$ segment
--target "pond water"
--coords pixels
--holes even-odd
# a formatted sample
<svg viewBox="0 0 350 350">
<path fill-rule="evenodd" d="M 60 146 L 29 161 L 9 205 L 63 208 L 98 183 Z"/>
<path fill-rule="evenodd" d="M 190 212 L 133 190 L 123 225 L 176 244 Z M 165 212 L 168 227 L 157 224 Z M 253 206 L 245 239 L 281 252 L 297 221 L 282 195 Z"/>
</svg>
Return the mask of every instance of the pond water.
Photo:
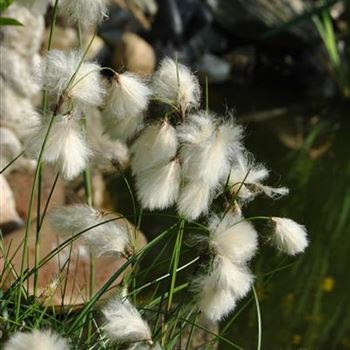
<svg viewBox="0 0 350 350">
<path fill-rule="evenodd" d="M 350 130 L 350 120 L 349 105 L 338 102 L 323 103 L 322 107 L 317 108 L 306 103 L 305 98 L 284 89 L 282 91 L 260 88 L 251 91 L 249 97 L 242 100 L 242 90 L 238 87 L 223 87 L 212 88 L 218 96 L 225 96 L 228 105 L 236 107 L 238 116 L 247 121 L 247 134 L 246 145 L 259 161 L 263 162 L 272 170 L 271 177 L 272 184 L 282 184 L 290 187 L 290 195 L 286 198 L 273 202 L 261 198 L 246 210 L 250 215 L 272 215 L 289 217 L 305 225 L 309 231 L 310 245 L 305 254 L 296 258 L 286 259 L 264 244 L 254 264 L 258 277 L 256 283 L 262 317 L 262 349 L 350 349 L 350 343 Z M 255 304 L 253 300 L 242 312 L 228 329 L 225 335 L 245 349 L 255 349 L 257 342 L 257 321 Z M 294 265 L 268 276 L 263 276 L 268 272 L 290 264 Z M 216 109 L 221 110 L 220 99 L 215 99 Z M 230 349 L 223 342 L 219 348 Z M 243 91 L 243 95 L 247 96 L 247 91 Z"/>
<path fill-rule="evenodd" d="M 229 108 L 235 108 L 238 119 L 246 126 L 246 146 L 254 154 L 257 161 L 262 162 L 271 170 L 270 184 L 288 186 L 291 194 L 286 198 L 275 201 L 259 198 L 243 210 L 246 216 L 269 215 L 289 217 L 305 225 L 309 231 L 310 245 L 305 254 L 294 258 L 288 258 L 277 253 L 263 238 L 264 225 L 257 226 L 262 235 L 260 251 L 253 264 L 256 275 L 256 288 L 259 299 L 262 321 L 262 349 L 337 349 L 350 349 L 350 171 L 350 123 L 349 106 L 342 102 L 318 102 L 300 95 L 294 90 L 259 87 L 245 87 L 228 84 L 209 86 L 210 108 L 221 114 Z M 254 299 L 251 294 L 238 305 L 237 309 L 221 326 L 224 331 L 223 335 L 244 349 L 256 349 L 258 340 L 257 314 Z M 114 178 L 110 182 L 112 198 L 118 211 L 131 214 L 130 199 L 123 182 Z M 174 222 L 171 218 L 144 216 L 141 227 L 149 239 Z M 159 265 L 151 274 L 158 276 L 167 271 L 169 264 Z M 164 256 L 170 258 L 171 244 L 164 252 Z M 220 342 L 220 349 L 232 349 L 224 342 Z M 179 276 L 179 283 L 187 277 Z M 155 252 L 150 261 L 159 253 Z M 168 287 L 165 283 L 160 289 Z"/>
</svg>

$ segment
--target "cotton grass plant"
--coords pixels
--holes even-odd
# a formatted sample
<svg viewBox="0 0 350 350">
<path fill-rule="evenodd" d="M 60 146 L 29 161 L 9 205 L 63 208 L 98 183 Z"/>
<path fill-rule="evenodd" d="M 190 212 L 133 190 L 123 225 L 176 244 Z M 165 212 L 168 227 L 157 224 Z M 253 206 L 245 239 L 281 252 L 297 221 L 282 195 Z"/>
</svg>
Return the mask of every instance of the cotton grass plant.
<svg viewBox="0 0 350 350">
<path fill-rule="evenodd" d="M 266 222 L 267 239 L 282 252 L 293 255 L 303 252 L 308 244 L 305 228 L 290 219 L 263 216 L 243 217 L 244 207 L 259 194 L 275 199 L 289 192 L 286 188 L 273 188 L 265 184 L 269 172 L 262 164 L 256 164 L 243 144 L 244 131 L 232 115 L 221 117 L 200 108 L 200 85 L 194 73 L 175 60 L 165 58 L 151 79 L 146 81 L 128 72 L 116 72 L 85 60 L 91 43 L 68 53 L 50 49 L 38 77 L 43 87 L 43 105 L 41 118 L 28 137 L 25 153 L 37 160 L 37 164 L 29 207 L 31 213 L 36 195 L 40 200 L 41 178 L 44 164 L 51 163 L 59 175 L 68 181 L 82 177 L 85 183 L 86 203 L 56 208 L 46 215 L 46 210 L 36 221 L 36 259 L 34 268 L 26 269 L 28 239 L 31 228 L 29 215 L 22 244 L 24 248 L 20 271 L 15 270 L 6 246 L 2 245 L 2 265 L 0 290 L 2 294 L 0 321 L 6 350 L 20 350 L 29 344 L 34 348 L 51 350 L 82 349 L 173 349 L 181 346 L 190 350 L 193 331 L 200 330 L 212 335 L 210 346 L 220 340 L 237 349 L 242 348 L 220 333 L 213 333 L 210 326 L 245 308 L 240 301 L 251 292 L 256 303 L 260 321 L 259 302 L 254 287 L 254 269 L 252 262 L 263 239 L 253 224 L 257 221 Z M 122 265 L 97 292 L 91 292 L 88 300 L 77 309 L 73 305 L 47 306 L 44 294 L 37 293 L 38 271 L 65 249 L 72 249 L 74 242 L 79 244 L 90 254 L 92 271 L 96 260 L 105 255 L 126 259 Z M 132 180 L 122 173 L 134 206 L 134 216 L 123 217 L 94 209 L 89 166 L 96 150 L 86 135 L 86 124 L 92 107 L 101 109 L 105 132 L 99 137 L 126 142 L 130 148 Z M 50 36 L 54 35 L 55 18 L 59 10 L 80 28 L 79 18 L 84 17 L 88 26 L 106 17 L 106 1 L 64 1 L 55 0 Z M 165 215 L 174 222 L 140 249 L 135 246 L 136 234 L 146 215 L 156 222 Z M 44 219 L 58 232 L 60 243 L 46 257 L 39 257 L 38 252 Z M 107 294 L 119 276 L 124 276 L 121 287 L 112 289 L 114 297 L 106 301 Z M 26 286 L 31 275 L 35 277 L 34 292 L 30 295 Z M 63 274 L 48 289 L 63 287 L 65 278 Z M 192 241 L 191 258 L 186 261 L 188 254 L 185 241 Z M 113 73 L 109 82 L 102 74 L 105 69 Z M 151 116 L 148 112 L 150 105 L 157 107 Z M 258 348 L 261 340 L 261 327 L 258 328 Z M 164 275 L 154 275 L 163 266 Z M 11 287 L 5 285 L 10 275 Z M 100 155 L 108 157 L 110 149 Z M 89 285 L 94 286 L 93 273 Z M 128 219 L 129 225 L 121 225 Z"/>
</svg>

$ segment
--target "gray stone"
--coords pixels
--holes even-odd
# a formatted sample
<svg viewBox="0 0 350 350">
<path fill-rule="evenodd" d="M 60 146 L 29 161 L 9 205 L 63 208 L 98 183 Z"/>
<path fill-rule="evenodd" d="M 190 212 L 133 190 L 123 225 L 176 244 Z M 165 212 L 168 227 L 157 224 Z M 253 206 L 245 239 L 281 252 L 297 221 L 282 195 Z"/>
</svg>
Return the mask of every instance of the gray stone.
<svg viewBox="0 0 350 350">
<path fill-rule="evenodd" d="M 223 82 L 229 79 L 230 75 L 230 71 L 231 69 L 230 64 L 223 59 L 208 53 L 203 55 L 195 65 L 195 69 L 198 70 L 199 74 L 208 77 L 208 81 L 212 83 L 216 83 Z"/>
<path fill-rule="evenodd" d="M 213 6 L 213 10 L 216 21 L 224 28 L 235 36 L 251 40 L 260 40 L 263 33 L 278 27 L 304 12 L 305 9 L 302 0 L 217 0 L 217 4 Z M 299 45 L 303 43 L 309 43 L 319 37 L 317 32 L 312 22 L 308 21 L 303 21 L 294 26 L 290 26 L 286 31 L 282 32 L 271 39 L 275 45 L 288 46 Z M 285 40 L 287 32 L 290 36 L 289 40 Z"/>
</svg>

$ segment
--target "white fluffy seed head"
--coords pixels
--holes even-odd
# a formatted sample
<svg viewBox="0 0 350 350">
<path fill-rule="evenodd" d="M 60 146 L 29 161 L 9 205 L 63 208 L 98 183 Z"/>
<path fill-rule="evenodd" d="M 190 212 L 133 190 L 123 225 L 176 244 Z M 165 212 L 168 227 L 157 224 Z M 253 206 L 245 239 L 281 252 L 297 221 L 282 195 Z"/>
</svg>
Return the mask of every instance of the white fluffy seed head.
<svg viewBox="0 0 350 350">
<path fill-rule="evenodd" d="M 185 123 L 181 124 L 177 129 L 178 136 L 181 143 L 185 144 L 196 145 L 200 146 L 204 142 L 208 140 L 214 132 L 216 127 L 215 122 L 215 117 L 213 114 L 203 111 L 197 112 L 199 113 L 189 115 Z"/>
<path fill-rule="evenodd" d="M 77 126 L 76 129 L 68 128 L 63 138 L 61 139 L 62 145 L 61 153 L 59 159 L 59 166 L 61 170 L 63 177 L 68 180 L 72 180 L 82 172 L 86 167 L 91 154 L 91 152 L 82 135 L 78 130 L 79 126 Z"/>
<path fill-rule="evenodd" d="M 113 173 L 115 171 L 114 164 L 123 169 L 129 164 L 130 160 L 129 149 L 123 141 L 119 139 L 113 139 L 103 132 L 102 125 L 100 124 L 98 118 L 94 119 L 95 116 L 91 116 L 87 121 L 88 122 L 87 129 L 87 140 L 90 146 L 93 151 L 93 156 L 91 160 L 91 165 L 95 166 L 104 171 L 108 171 L 113 169 Z"/>
<path fill-rule="evenodd" d="M 188 109 L 198 107 L 200 100 L 200 89 L 198 81 L 194 74 L 185 66 L 176 62 L 169 58 L 164 58 L 160 64 L 160 66 L 153 76 L 152 84 L 152 88 L 155 98 L 163 102 L 175 105 L 184 114 Z"/>
<path fill-rule="evenodd" d="M 83 56 L 82 52 L 75 50 L 64 52 L 57 50 L 51 50 L 47 55 L 46 64 L 43 68 L 41 75 L 42 82 L 44 87 L 49 93 L 57 98 L 64 94 L 75 102 L 82 106 L 98 106 L 102 103 L 105 92 L 101 79 L 100 72 L 100 66 L 95 63 L 85 62 L 81 63 Z M 71 3 L 75 3 L 75 1 L 68 1 Z"/>
<path fill-rule="evenodd" d="M 72 180 L 84 170 L 91 155 L 91 152 L 83 136 L 77 119 L 78 117 L 74 115 L 59 115 L 54 118 L 45 147 L 42 160 L 50 163 L 55 164 L 61 172 L 64 178 L 68 180 Z M 40 125 L 33 129 L 30 137 L 28 137 L 28 141 L 27 150 L 30 155 L 36 158 L 39 156 L 49 125 L 49 121 L 45 121 Z"/>
<path fill-rule="evenodd" d="M 120 170 L 125 168 L 130 162 L 129 147 L 120 139 L 113 139 L 105 132 L 101 113 L 96 109 L 90 109 L 88 116 L 85 121 L 86 123 L 86 138 L 88 143 L 93 151 L 93 156 L 91 160 L 91 165 L 96 166 L 101 170 L 108 172 L 116 170 L 116 166 Z"/>
<path fill-rule="evenodd" d="M 91 207 L 83 205 L 73 205 L 54 209 L 50 214 L 49 219 L 50 224 L 61 238 L 66 239 L 83 231 L 79 239 L 81 242 L 98 256 L 110 254 L 109 255 L 122 256 L 126 251 L 130 244 L 127 230 L 125 226 L 119 224 L 117 220 L 105 222 L 113 218 L 109 215 L 103 215 L 98 211 Z"/>
<path fill-rule="evenodd" d="M 112 139 L 117 139 L 121 140 L 125 142 L 133 138 L 139 131 L 143 129 L 144 124 L 142 115 L 129 116 L 121 120 L 117 120 L 114 116 L 105 110 L 103 114 L 102 121 L 105 131 Z"/>
<path fill-rule="evenodd" d="M 93 208 L 86 205 L 81 205 L 77 204 L 75 205 L 67 206 L 56 208 L 52 210 L 48 217 L 51 225 L 60 236 L 67 238 L 84 230 L 94 225 L 99 221 L 100 215 L 98 211 Z M 99 225 L 98 227 L 93 229 L 102 229 Z"/>
<path fill-rule="evenodd" d="M 198 309 L 201 311 L 205 318 L 213 322 L 218 322 L 230 313 L 234 309 L 236 305 L 236 301 L 233 295 L 230 290 L 217 288 L 217 286 L 212 286 L 212 278 L 207 275 L 203 275 L 196 280 L 194 285 L 197 290 L 196 300 Z"/>
<path fill-rule="evenodd" d="M 209 277 L 213 286 L 231 291 L 235 299 L 240 299 L 246 296 L 249 291 L 250 291 L 254 278 L 252 274 L 246 265 L 242 264 L 239 265 L 234 263 L 229 259 L 223 256 L 218 256 L 214 258 L 213 269 Z"/>
<path fill-rule="evenodd" d="M 251 191 L 247 185 L 260 183 L 263 180 L 268 177 L 268 171 L 262 164 L 255 165 L 244 156 L 239 156 L 237 160 L 233 165 L 231 169 L 229 181 L 230 190 L 238 196 L 241 200 L 247 201 L 254 198 L 255 193 Z"/>
<path fill-rule="evenodd" d="M 234 262 L 239 264 L 243 264 L 250 260 L 255 254 L 257 250 L 258 241 L 257 240 L 257 233 L 252 224 L 244 219 L 244 217 L 228 212 L 223 219 L 220 216 L 212 215 L 209 221 L 209 229 L 211 233 L 209 240 L 211 246 L 217 255 L 223 256 L 228 258 Z"/>
<path fill-rule="evenodd" d="M 114 116 L 118 120 L 122 120 L 126 118 L 135 117 L 141 114 L 147 109 L 149 98 L 151 92 L 148 86 L 143 81 L 141 78 L 131 73 L 126 72 L 126 73 L 116 75 L 113 79 L 110 87 L 109 92 L 105 106 L 105 108 L 109 115 Z"/>
<path fill-rule="evenodd" d="M 193 180 L 188 182 L 181 188 L 179 198 L 177 203 L 177 207 L 179 214 L 189 220 L 194 220 L 203 215 L 207 214 L 209 210 L 209 206 L 214 194 L 212 189 L 205 183 L 199 180 L 197 181 Z"/>
<path fill-rule="evenodd" d="M 114 298 L 105 307 L 102 312 L 106 320 L 103 330 L 107 337 L 112 341 L 116 341 L 120 343 L 147 341 L 151 341 L 151 331 L 146 321 L 144 321 L 136 308 L 126 299 Z"/>
<path fill-rule="evenodd" d="M 237 300 L 243 298 L 250 291 L 253 281 L 253 276 L 249 270 L 245 265 L 238 265 L 233 263 L 227 258 L 223 256 L 216 256 L 214 259 L 211 271 L 207 274 L 199 276 L 194 282 L 194 290 L 197 295 L 197 299 L 198 307 L 202 312 L 206 318 L 213 322 L 219 321 L 234 309 Z"/>
<path fill-rule="evenodd" d="M 34 330 L 30 332 L 18 332 L 12 335 L 4 347 L 4 350 L 26 350 L 30 349 L 41 350 L 69 350 L 69 345 L 67 340 L 49 330 L 43 330 L 45 331 L 38 330 Z"/>
<path fill-rule="evenodd" d="M 253 158 L 249 156 L 248 152 L 241 152 L 236 158 L 232 166 L 229 179 L 229 184 L 231 191 L 238 196 L 241 200 L 246 201 L 252 200 L 258 193 L 263 193 L 271 198 L 278 198 L 289 193 L 288 189 L 284 187 L 275 188 L 261 184 L 269 176 L 269 172 L 263 164 L 254 164 Z"/>
<path fill-rule="evenodd" d="M 274 231 L 272 239 L 277 248 L 281 251 L 286 253 L 290 255 L 295 255 L 304 251 L 308 245 L 307 233 L 305 227 L 301 225 L 290 219 L 286 218 L 272 217 L 271 219 L 274 225 Z"/>
<path fill-rule="evenodd" d="M 102 104 L 105 92 L 101 79 L 100 73 L 100 67 L 97 63 L 85 62 L 80 67 L 72 82 L 71 82 L 67 91 L 68 96 L 70 96 L 79 103 L 83 106 L 98 106 Z"/>
<path fill-rule="evenodd" d="M 146 127 L 131 147 L 132 156 L 131 165 L 133 174 L 137 174 L 153 166 L 169 160 L 176 156 L 178 144 L 175 128 L 166 120 L 161 123 L 154 124 Z"/>
<path fill-rule="evenodd" d="M 178 197 L 181 180 L 181 167 L 178 159 L 176 158 L 166 163 L 157 165 L 137 174 L 136 181 L 137 196 L 141 203 L 142 207 L 151 210 L 160 209 L 164 209 L 173 205 L 176 201 Z"/>
<path fill-rule="evenodd" d="M 106 16 L 107 18 L 107 8 L 108 0 L 73 0 L 75 1 L 67 0 L 61 0 L 59 3 L 61 13 L 72 23 L 78 23 L 82 25 L 89 26 L 96 24 L 101 23 Z"/>
<path fill-rule="evenodd" d="M 180 156 L 183 164 L 183 173 L 185 178 L 190 179 L 200 179 L 212 188 L 217 187 L 220 182 L 228 178 L 228 176 L 232 160 L 241 148 L 242 128 L 234 124 L 233 121 L 228 121 L 218 125 L 215 116 L 202 111 L 199 115 L 192 115 L 185 124 L 178 128 L 178 133 L 179 139 L 182 145 L 180 152 Z"/>
</svg>

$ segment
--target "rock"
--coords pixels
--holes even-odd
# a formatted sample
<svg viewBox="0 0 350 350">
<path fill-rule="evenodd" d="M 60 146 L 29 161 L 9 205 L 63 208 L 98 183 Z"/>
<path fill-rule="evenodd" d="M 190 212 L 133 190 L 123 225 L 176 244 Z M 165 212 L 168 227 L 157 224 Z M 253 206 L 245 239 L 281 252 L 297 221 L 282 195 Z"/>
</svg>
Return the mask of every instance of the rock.
<svg viewBox="0 0 350 350">
<path fill-rule="evenodd" d="M 93 206 L 97 209 L 101 209 L 104 205 L 106 192 L 106 188 L 103 176 L 100 172 L 93 171 L 91 178 L 92 188 L 92 192 Z M 78 179 L 72 183 L 74 187 L 74 192 L 72 188 L 72 191 L 69 197 L 75 198 L 71 202 L 68 197 L 67 204 L 74 204 L 77 200 L 81 203 L 86 203 L 86 199 L 84 183 L 79 179 Z"/>
<path fill-rule="evenodd" d="M 4 168 L 23 151 L 23 147 L 15 134 L 8 128 L 0 127 L 0 169 Z M 35 160 L 26 159 L 23 155 L 19 158 L 8 167 L 4 173 L 5 175 L 10 173 L 13 170 L 20 170 L 33 171 L 36 164 Z"/>
<path fill-rule="evenodd" d="M 52 39 L 51 49 L 56 49 L 65 51 L 75 49 L 79 46 L 79 42 L 77 32 L 75 28 L 68 26 L 58 26 L 56 25 Z M 89 60 L 94 60 L 98 55 L 105 45 L 103 39 L 96 34 L 92 43 L 87 53 L 86 58 Z M 47 28 L 44 37 L 41 51 L 45 55 L 47 52 L 50 30 L 51 29 Z M 88 31 L 84 34 L 82 42 L 88 44 L 93 37 L 94 33 Z"/>
<path fill-rule="evenodd" d="M 151 21 L 157 13 L 158 9 L 158 3 L 154 0 L 113 0 L 116 8 L 121 9 L 125 12 L 129 12 L 143 29 L 148 30 L 151 28 Z"/>
<path fill-rule="evenodd" d="M 52 44 L 51 48 L 61 50 L 67 50 L 75 48 L 79 45 L 78 40 L 77 33 L 75 29 L 71 27 L 64 27 L 56 25 L 55 27 L 54 34 L 52 38 Z M 50 32 L 50 28 L 47 28 L 45 32 L 42 47 L 42 52 L 45 53 L 47 52 L 49 38 Z"/>
<path fill-rule="evenodd" d="M 207 53 L 202 56 L 199 61 L 197 61 L 194 67 L 200 74 L 208 78 L 209 83 L 220 83 L 225 81 L 230 78 L 230 72 L 231 68 L 229 63 L 225 61 L 225 60 L 211 54 Z"/>
<path fill-rule="evenodd" d="M 48 7 L 51 3 L 52 6 L 54 3 L 54 1 L 50 0 L 43 0 L 39 1 L 35 0 L 17 0 L 17 4 L 18 3 L 30 10 L 35 16 L 41 16 L 45 15 L 46 12 Z"/>
<path fill-rule="evenodd" d="M 184 38 L 184 30 L 185 30 L 182 16 L 181 15 L 178 4 L 176 0 L 164 0 L 159 2 L 159 9 L 157 15 L 153 24 L 151 33 L 153 40 L 157 43 L 161 43 L 164 45 L 170 41 L 176 45 L 176 46 L 180 46 L 183 42 Z"/>
<path fill-rule="evenodd" d="M 8 178 L 8 182 L 13 192 L 16 203 L 16 207 L 20 217 L 25 221 L 28 217 L 28 209 L 34 176 L 34 172 L 14 171 Z M 48 166 L 44 166 L 42 185 L 41 200 L 41 213 L 43 212 L 45 205 L 50 193 L 56 174 L 54 170 Z M 51 208 L 55 206 L 64 204 L 65 198 L 65 187 L 63 181 L 59 178 L 52 196 L 50 200 L 48 208 Z M 37 198 L 35 197 L 31 218 L 34 219 L 37 215 Z"/>
<path fill-rule="evenodd" d="M 247 83 L 253 79 L 254 70 L 256 65 L 256 50 L 254 46 L 244 46 L 242 47 L 236 48 L 228 53 L 225 58 L 231 66 L 231 75 L 235 83 Z"/>
<path fill-rule="evenodd" d="M 15 3 L 11 5 L 8 9 L 2 13 L 2 17 L 7 17 L 14 18 L 20 22 L 23 26 L 1 26 L 0 29 L 1 43 L 2 45 L 14 50 L 19 54 L 25 57 L 30 57 L 38 52 L 41 46 L 44 29 L 44 18 L 41 16 L 37 16 L 33 14 L 26 8 Z"/>
<path fill-rule="evenodd" d="M 99 56 L 100 52 L 104 49 L 105 45 L 105 44 L 102 38 L 101 37 L 96 35 L 87 53 L 87 56 L 86 56 L 88 60 L 94 60 Z M 89 34 L 85 39 L 85 43 L 89 43 L 93 36 L 93 34 Z"/>
<path fill-rule="evenodd" d="M 154 17 L 156 14 L 158 10 L 158 5 L 156 1 L 157 0 L 131 0 L 133 1 L 128 1 L 136 6 L 145 14 L 149 16 Z"/>
<path fill-rule="evenodd" d="M 41 88 L 39 83 L 35 79 L 36 72 L 41 63 L 41 59 L 38 53 L 41 43 L 44 25 L 42 17 L 37 17 L 30 13 L 28 9 L 13 4 L 5 11 L 4 15 L 15 18 L 21 22 L 24 26 L 2 26 L 0 29 L 0 34 L 2 38 L 0 50 L 1 51 L 0 82 L 1 89 L 0 94 L 0 120 L 1 126 L 5 126 L 12 130 L 22 142 L 23 138 L 38 121 L 38 117 L 33 106 L 33 102 L 39 94 Z"/>
<path fill-rule="evenodd" d="M 102 208 L 103 206 L 105 195 L 106 190 L 106 186 L 103 177 L 104 176 L 100 173 L 96 173 L 92 178 L 92 186 L 93 192 L 94 206 L 97 208 Z"/>
<path fill-rule="evenodd" d="M 113 55 L 113 68 L 117 70 L 124 68 L 131 72 L 144 76 L 147 76 L 153 73 L 156 63 L 156 59 L 154 51 L 152 47 L 144 40 L 136 34 L 129 32 L 125 32 L 122 36 L 121 40 L 117 46 Z"/>
<path fill-rule="evenodd" d="M 110 47 L 114 48 L 119 41 L 121 40 L 123 33 L 121 29 L 120 31 L 118 27 L 116 28 L 107 26 L 108 22 L 106 22 L 105 27 L 101 28 L 101 32 L 100 34 L 105 43 Z"/>
<path fill-rule="evenodd" d="M 0 169 L 2 169 L 14 158 L 22 151 L 22 146 L 16 135 L 9 129 L 4 127 L 0 127 L 0 157 L 1 155 L 0 162 Z"/>
<path fill-rule="evenodd" d="M 209 8 L 203 0 L 164 0 L 159 3 L 159 10 L 152 26 L 152 30 L 147 36 L 148 40 L 153 43 L 157 53 L 157 57 L 169 56 L 177 59 L 181 62 L 188 65 L 201 64 L 202 58 L 204 54 L 211 52 L 219 53 L 225 51 L 228 42 L 221 32 L 212 26 L 213 20 L 213 16 Z"/>
<path fill-rule="evenodd" d="M 44 304 L 55 306 L 78 306 L 90 299 L 90 255 L 77 238 L 72 245 L 72 249 L 70 252 L 70 245 L 63 249 L 39 269 L 38 278 L 38 289 L 37 294 Z M 111 256 L 102 256 L 95 259 L 95 278 L 94 289 L 91 293 L 96 293 L 105 283 L 125 262 L 125 258 L 121 258 L 117 259 Z M 9 256 L 15 255 L 11 260 L 14 270 L 19 274 L 22 255 L 22 243 L 25 230 L 22 229 L 5 236 L 4 241 L 4 247 Z M 39 255 L 41 260 L 57 247 L 58 238 L 56 233 L 45 220 L 40 232 L 40 242 Z M 30 227 L 28 243 L 29 262 L 25 267 L 30 269 L 34 267 L 36 226 L 34 221 Z M 144 235 L 138 231 L 136 249 L 143 247 L 146 243 Z M 34 279 L 33 275 L 29 278 L 28 289 L 29 295 L 33 295 Z M 14 278 L 9 273 L 7 281 L 1 281 L 1 283 L 5 283 L 5 287 L 9 287 Z M 121 283 L 125 272 L 117 278 L 112 287 L 114 287 Z M 133 228 L 126 219 L 118 221 L 122 224 L 128 226 L 133 233 Z M 5 261 L 0 251 L 0 271 L 2 271 Z M 115 290 L 115 288 L 110 288 L 103 298 L 109 297 Z M 66 292 L 63 299 L 62 290 L 66 282 Z M 28 288 L 27 283 L 23 283 L 23 287 Z M 117 217 L 119 214 L 114 213 L 112 217 Z M 69 264 L 66 263 L 69 257 Z M 19 250 L 15 253 L 17 247 Z"/>
<path fill-rule="evenodd" d="M 36 54 L 34 58 L 28 62 L 28 58 L 24 58 L 15 51 L 1 45 L 0 48 L 0 59 L 1 63 L 0 72 L 4 82 L 8 86 L 14 91 L 21 96 L 30 98 L 40 92 L 41 86 L 35 81 L 33 71 L 33 67 L 39 63 L 39 58 Z"/>
<path fill-rule="evenodd" d="M 306 9 L 302 0 L 217 0 L 216 4 L 213 8 L 214 18 L 219 25 L 236 37 L 242 38 L 246 40 L 255 40 L 262 41 L 261 35 L 271 29 L 276 28 L 289 21 L 302 13 Z M 269 42 L 284 47 L 293 47 L 312 43 L 319 38 L 318 34 L 315 27 L 311 21 L 303 21 L 294 26 L 291 26 L 287 29 L 269 39 Z"/>
<path fill-rule="evenodd" d="M 16 209 L 16 205 L 14 195 L 5 177 L 0 173 L 0 194 L 1 192 L 0 201 L 0 227 L 2 231 L 6 234 L 6 233 L 19 228 L 23 226 L 23 221 L 20 217 Z"/>
<path fill-rule="evenodd" d="M 31 130 L 33 126 L 37 125 L 40 119 L 33 106 L 30 99 L 19 95 L 5 83 L 0 75 L 0 84 L 1 88 L 0 93 L 0 125 L 8 128 L 12 130 L 21 141 Z"/>
</svg>

